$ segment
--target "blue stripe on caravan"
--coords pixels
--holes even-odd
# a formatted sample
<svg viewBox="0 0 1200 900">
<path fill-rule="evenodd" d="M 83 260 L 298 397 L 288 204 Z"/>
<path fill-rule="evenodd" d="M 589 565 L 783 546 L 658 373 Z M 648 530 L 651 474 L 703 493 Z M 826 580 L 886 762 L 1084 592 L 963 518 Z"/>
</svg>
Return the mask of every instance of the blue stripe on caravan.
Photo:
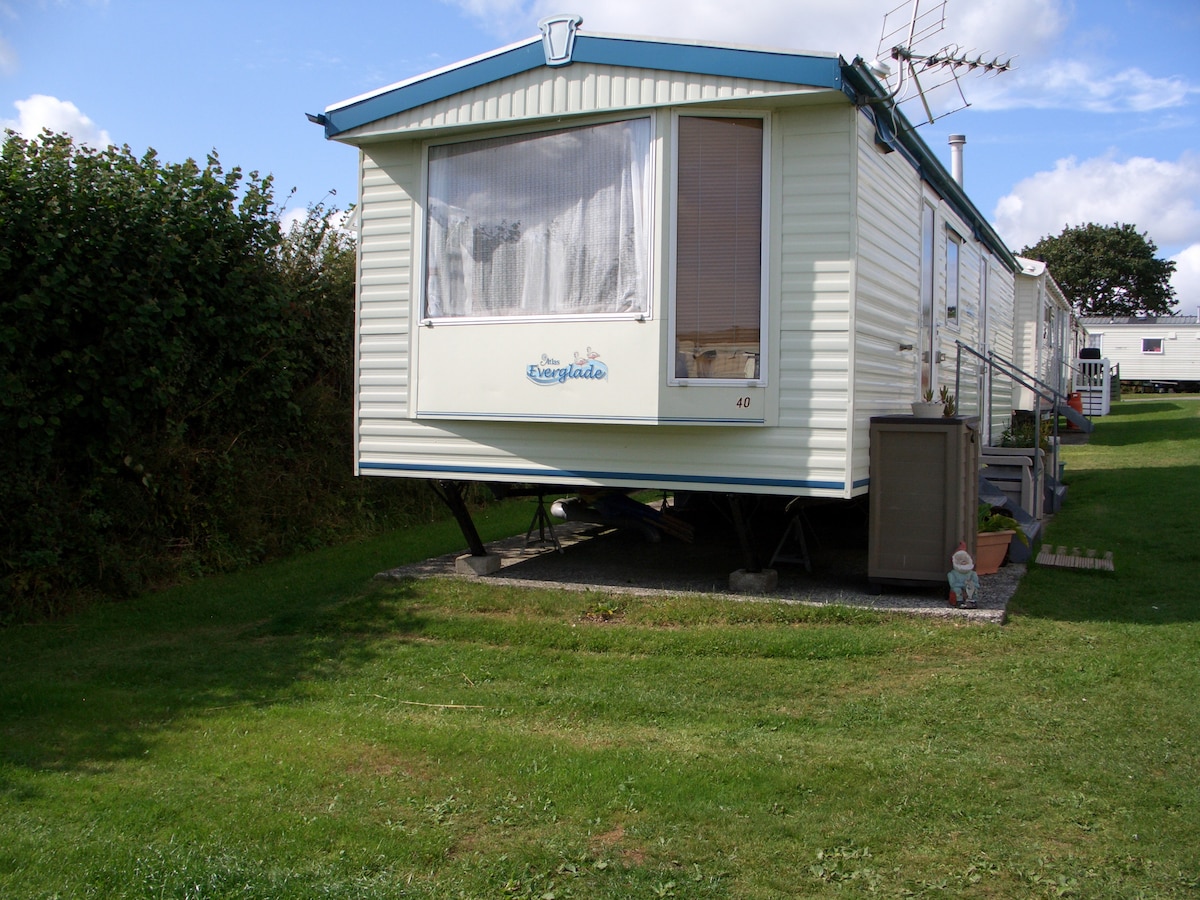
<svg viewBox="0 0 1200 900">
<path fill-rule="evenodd" d="M 632 424 L 666 424 L 765 425 L 765 418 L 704 417 L 662 416 L 619 416 L 597 415 L 592 416 L 579 414 L 513 413 L 498 414 L 494 413 L 451 411 L 432 411 L 422 410 L 418 418 L 434 420 L 481 420 L 502 422 L 507 421 L 536 421 L 570 423 Z"/>
<path fill-rule="evenodd" d="M 519 477 L 545 482 L 553 482 L 563 477 L 582 478 L 598 481 L 612 480 L 650 482 L 656 484 L 669 484 L 686 483 L 718 486 L 729 485 L 756 487 L 797 488 L 842 491 L 845 483 L 804 480 L 739 477 L 697 476 L 677 474 L 616 472 L 585 470 L 544 469 L 512 467 L 488 467 L 414 464 L 381 462 L 360 462 L 359 470 L 409 472 L 430 475 L 463 475 Z"/>
</svg>

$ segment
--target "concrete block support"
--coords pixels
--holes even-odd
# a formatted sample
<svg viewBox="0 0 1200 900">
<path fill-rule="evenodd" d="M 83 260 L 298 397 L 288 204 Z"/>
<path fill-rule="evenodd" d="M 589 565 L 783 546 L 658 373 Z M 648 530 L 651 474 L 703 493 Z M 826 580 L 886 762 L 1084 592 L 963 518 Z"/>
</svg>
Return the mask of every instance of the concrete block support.
<svg viewBox="0 0 1200 900">
<path fill-rule="evenodd" d="M 484 576 L 498 572 L 501 568 L 501 556 L 497 554 L 477 555 L 466 554 L 457 558 L 455 564 L 456 573 L 465 575 L 472 574 L 479 576 Z"/>
<path fill-rule="evenodd" d="M 738 593 L 753 594 L 766 593 L 776 589 L 778 582 L 778 574 L 776 570 L 770 569 L 765 569 L 758 572 L 750 572 L 745 569 L 739 569 L 730 574 L 730 589 Z"/>
</svg>

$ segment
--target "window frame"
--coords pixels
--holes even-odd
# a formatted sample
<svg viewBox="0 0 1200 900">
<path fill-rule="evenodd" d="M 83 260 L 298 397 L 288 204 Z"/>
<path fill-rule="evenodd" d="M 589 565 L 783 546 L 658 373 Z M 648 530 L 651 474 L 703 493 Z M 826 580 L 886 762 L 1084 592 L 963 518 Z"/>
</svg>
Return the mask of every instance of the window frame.
<svg viewBox="0 0 1200 900">
<path fill-rule="evenodd" d="M 769 335 L 770 304 L 769 283 L 771 196 L 771 113 L 765 110 L 717 109 L 675 109 L 671 115 L 671 161 L 669 217 L 670 236 L 669 240 L 668 265 L 666 358 L 668 386 L 763 387 L 767 385 L 770 359 Z M 762 149 L 760 195 L 759 326 L 758 377 L 680 377 L 676 369 L 678 315 L 677 292 L 679 282 L 678 261 L 679 220 L 680 130 L 679 123 L 682 118 L 753 119 L 762 122 Z"/>
<path fill-rule="evenodd" d="M 658 201 L 658 118 L 650 111 L 627 111 L 622 114 L 588 118 L 582 121 L 565 124 L 559 122 L 533 127 L 526 123 L 458 136 L 439 136 L 423 141 L 420 162 L 420 196 L 419 209 L 414 217 L 413 271 L 417 281 L 413 307 L 416 323 L 423 326 L 459 326 L 504 323 L 558 323 L 612 321 L 650 321 L 655 315 L 655 283 Z M 645 309 L 605 313 L 539 313 L 507 315 L 473 315 L 469 316 L 429 315 L 429 293 L 430 155 L 431 148 L 483 142 L 500 138 L 534 137 L 633 121 L 646 121 L 649 129 L 644 196 L 646 216 L 644 242 L 646 267 L 644 273 Z"/>
<path fill-rule="evenodd" d="M 1142 353 L 1150 355 L 1162 355 L 1164 351 L 1165 339 L 1162 337 L 1142 337 Z M 1148 349 L 1148 344 L 1157 344 L 1157 349 Z"/>
<path fill-rule="evenodd" d="M 947 224 L 945 228 L 945 286 L 942 311 L 943 325 L 955 331 L 960 331 L 962 318 L 963 257 L 966 241 L 951 225 Z M 954 263 L 953 282 L 951 279 L 951 247 L 954 247 Z M 954 304 L 951 303 L 952 285 Z"/>
</svg>

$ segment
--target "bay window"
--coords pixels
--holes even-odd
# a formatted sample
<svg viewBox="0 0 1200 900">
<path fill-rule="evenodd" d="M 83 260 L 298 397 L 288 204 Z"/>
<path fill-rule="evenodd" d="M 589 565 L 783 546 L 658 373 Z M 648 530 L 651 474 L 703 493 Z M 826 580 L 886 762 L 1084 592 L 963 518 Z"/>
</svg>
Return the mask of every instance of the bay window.
<svg viewBox="0 0 1200 900">
<path fill-rule="evenodd" d="M 632 316 L 649 314 L 649 281 L 651 185 L 651 119 L 637 119 L 434 146 L 428 149 L 424 317 L 435 319 L 511 317 Z"/>
</svg>

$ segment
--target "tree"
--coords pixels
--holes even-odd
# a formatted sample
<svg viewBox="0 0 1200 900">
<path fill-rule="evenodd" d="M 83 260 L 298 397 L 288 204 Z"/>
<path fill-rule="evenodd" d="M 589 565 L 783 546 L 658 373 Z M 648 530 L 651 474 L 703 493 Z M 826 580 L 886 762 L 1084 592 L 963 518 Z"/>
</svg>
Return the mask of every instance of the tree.
<svg viewBox="0 0 1200 900">
<path fill-rule="evenodd" d="M 1148 236 L 1129 224 L 1100 225 L 1090 223 L 1085 225 L 1065 228 L 1058 236 L 1048 236 L 1021 251 L 1020 255 L 1045 262 L 1078 316 L 1115 316 L 1168 315 L 1172 313 L 1174 290 L 1169 280 L 1175 269 L 1175 262 L 1156 258 L 1157 247 Z"/>
</svg>

